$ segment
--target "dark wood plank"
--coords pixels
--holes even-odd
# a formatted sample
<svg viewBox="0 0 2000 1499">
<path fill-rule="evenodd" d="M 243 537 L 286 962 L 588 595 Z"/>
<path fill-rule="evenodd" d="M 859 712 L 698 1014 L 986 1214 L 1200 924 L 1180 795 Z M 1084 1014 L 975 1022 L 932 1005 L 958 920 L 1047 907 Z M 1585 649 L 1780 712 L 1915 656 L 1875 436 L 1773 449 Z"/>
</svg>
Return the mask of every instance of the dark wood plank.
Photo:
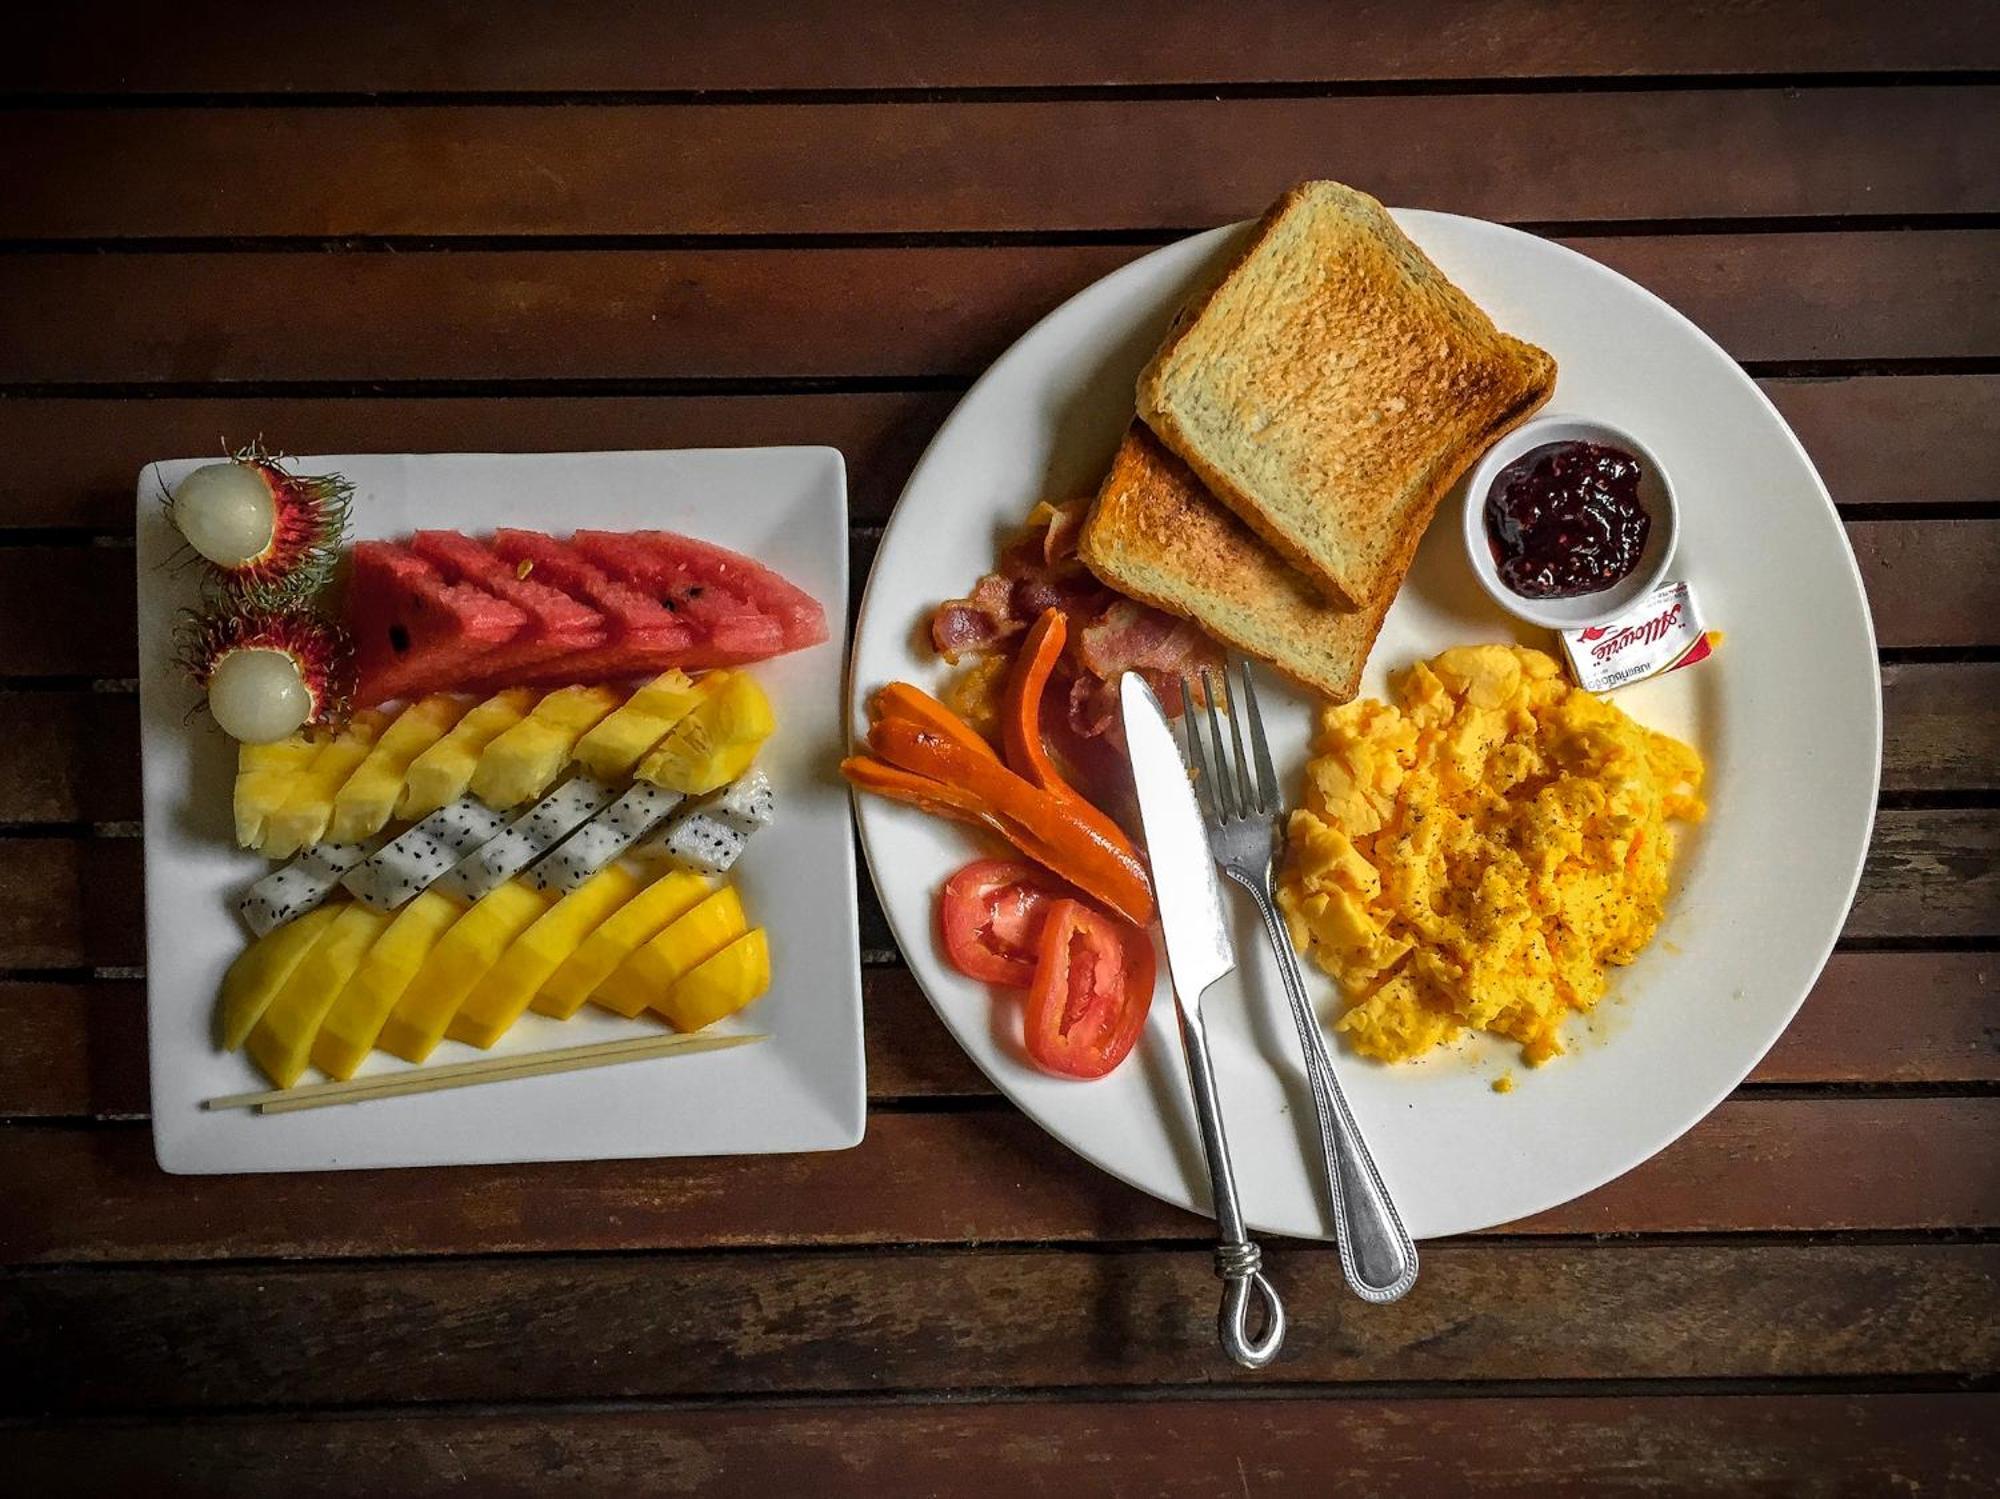
<svg viewBox="0 0 2000 1499">
<path fill-rule="evenodd" d="M 74 676 L 123 679 L 137 671 L 132 549 L 121 546 L 32 545 L 0 549 L 0 677 Z M 1885 647 L 1959 647 L 2000 644 L 2000 520 L 1850 521 L 1847 528 L 1869 595 L 1878 645 Z M 855 537 L 853 591 L 858 597 L 878 538 L 873 532 Z"/>
<path fill-rule="evenodd" d="M 54 692 L 0 693 L 0 824 L 99 823 L 136 819 L 140 814 L 137 698 L 131 693 Z"/>
<path fill-rule="evenodd" d="M 549 251 L 368 254 L 15 254 L 0 261 L 0 302 L 25 312 L 0 350 L 0 382 L 145 382 L 965 376 L 980 370 L 1034 320 L 1078 289 L 1145 252 L 1135 245 L 1072 245 L 1051 247 Z M 2000 230 L 1606 237 L 1575 241 L 1577 247 L 1666 297 L 1744 361 L 1978 358 L 2000 350 L 2000 296 L 1990 276 Z M 1876 296 L 1883 286 L 1922 288 L 1922 295 Z"/>
<path fill-rule="evenodd" d="M 723 7 L 622 0 L 592 6 L 586 23 L 526 0 L 437 9 L 376 1 L 332 7 L 264 6 L 241 0 L 206 7 L 197 26 L 128 0 L 86 0 L 27 12 L 0 67 L 0 88 L 61 91 L 729 90 L 1560 77 L 1597 75 L 1944 71 L 2000 67 L 2000 51 L 1976 1 L 1918 7 L 1894 16 L 1863 0 L 1705 5 L 1669 14 L 1640 0 L 1478 0 L 1410 0 L 1394 6 L 1346 6 L 1331 20 L 1278 0 L 1239 0 L 1224 27 L 1196 0 L 1147 6 L 1142 13 L 1082 0 L 1031 0 L 999 10 L 883 0 L 853 6 L 749 0 Z"/>
<path fill-rule="evenodd" d="M 26 836 L 0 843 L 0 969 L 130 965 L 142 961 L 141 847 L 134 838 L 86 839 Z M 1889 809 L 1880 813 L 1858 896 L 1844 932 L 1849 938 L 1991 938 L 2000 935 L 2000 810 L 1978 809 Z M 864 950 L 894 950 L 872 892 L 863 894 L 862 943 Z"/>
<path fill-rule="evenodd" d="M 1747 1081 L 1787 1085 L 1837 1083 L 1935 1085 L 2000 1082 L 2000 959 L 1989 953 L 1837 952 L 1796 1019 Z M 135 980 L 0 981 L 0 1030 L 10 1041 L 0 1052 L 0 1118 L 138 1118 L 149 1112 L 143 983 Z M 936 1017 L 909 970 L 893 966 L 863 971 L 869 1096 L 880 1101 L 948 1097 L 993 1097 L 994 1090 Z"/>
<path fill-rule="evenodd" d="M 2000 521 L 1962 520 L 1913 524 L 1895 521 L 1849 521 L 1847 530 L 1867 591 L 1879 641 L 1883 645 L 1943 643 L 1986 646 L 2000 644 Z"/>
<path fill-rule="evenodd" d="M 2000 93 L 1975 87 L 1252 99 L 979 103 L 915 111 L 905 104 L 526 108 L 23 110 L 0 112 L 0 238 L 566 234 L 773 234 L 1138 229 L 1223 223 L 1257 214 L 1292 181 L 1328 175 L 1363 185 L 1379 199 L 1514 222 L 1988 212 L 2000 207 Z"/>
<path fill-rule="evenodd" d="M 1204 1238 L 1210 1224 L 1137 1193 L 1067 1153 L 1023 1115 L 985 1111 L 874 1115 L 862 1146 L 836 1154 L 257 1176 L 168 1177 L 156 1169 L 146 1129 L 122 1124 L 81 1129 L 20 1123 L 0 1133 L 0 1178 L 10 1182 L 12 1213 L 0 1221 L 0 1264 L 255 1257 L 334 1257 L 792 1245 Z M 2000 1225 L 2000 1098 L 1730 1100 L 1659 1156 L 1587 1197 L 1508 1227 L 1520 1235 L 1960 1228 Z"/>
<path fill-rule="evenodd" d="M 2000 662 L 1954 664 L 1896 663 L 1881 669 L 1885 720 L 1883 786 L 1891 791 L 1990 789 L 2000 783 Z"/>
<path fill-rule="evenodd" d="M 574 1258 L 341 1266 L 103 1269 L 0 1277 L 0 1407 L 10 1414 L 443 1402 L 568 1401 L 939 1389 L 1169 1387 L 1205 1383 L 1229 1368 L 1214 1343 L 1212 1268 L 1193 1246 L 1181 1251 L 920 1253 Z M 1266 1261 L 1293 1314 L 1282 1379 L 1319 1382 L 1666 1379 L 1697 1369 L 1710 1378 L 1977 1376 L 2000 1360 L 2000 1249 L 1990 1246 L 1528 1246 L 1450 1243 L 1429 1250 L 1417 1295 L 1361 1316 L 1327 1248 L 1284 1249 Z"/>
<path fill-rule="evenodd" d="M 915 461 L 959 396 L 950 390 L 914 392 L 715 396 L 604 397 L 240 398 L 113 400 L 56 398 L 0 400 L 0 448 L 12 456 L 0 478 L 0 526 L 81 526 L 126 532 L 132 524 L 135 476 L 145 464 L 164 457 L 213 454 L 260 436 L 274 448 L 295 453 L 412 451 L 531 452 L 808 444 L 837 446 L 847 463 L 850 513 L 859 522 L 886 519 Z M 2000 412 L 2000 377 L 1994 378 L 1993 405 Z"/>
<path fill-rule="evenodd" d="M 1811 1499 L 1902 1490 L 1951 1497 L 1988 1493 L 2000 1476 L 1992 1435 L 2000 1401 L 1982 1394 L 1744 1395 L 1561 1398 L 1522 1395 L 1491 1399 L 1318 1398 L 1034 1403 L 859 1404 L 810 1409 L 710 1408 L 328 1417 L 34 1426 L 9 1432 L 10 1471 L 43 1499 L 140 1493 L 171 1499 L 285 1494 L 295 1499 L 482 1494 L 519 1498 L 575 1494 L 582 1474 L 593 1489 L 629 1496 L 810 1493 L 822 1499 L 877 1499 L 884 1493 L 1211 1499 L 1218 1494 L 1489 1494 L 1523 1499 L 1704 1493 Z"/>
<path fill-rule="evenodd" d="M 851 514 L 860 523 L 884 521 L 917 457 L 957 399 L 955 391 L 767 396 L 227 398 L 119 400 L 59 397 L 0 400 L 0 450 L 10 455 L 0 479 L 0 526 L 130 528 L 135 473 L 156 458 L 212 452 L 259 435 L 278 448 L 301 453 L 369 451 L 557 451 L 692 446 L 821 443 L 839 447 L 847 459 Z M 1798 432 L 1838 501 L 1849 504 L 2000 502 L 2000 375 L 1945 375 L 1760 381 Z"/>
</svg>

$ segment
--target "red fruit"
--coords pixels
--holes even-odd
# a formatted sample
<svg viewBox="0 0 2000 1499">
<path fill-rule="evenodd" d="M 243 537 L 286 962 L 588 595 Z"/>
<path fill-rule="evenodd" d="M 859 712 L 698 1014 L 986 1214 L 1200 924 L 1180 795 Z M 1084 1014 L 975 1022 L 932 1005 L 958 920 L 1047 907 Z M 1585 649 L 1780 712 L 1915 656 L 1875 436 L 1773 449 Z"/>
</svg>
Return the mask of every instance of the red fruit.
<svg viewBox="0 0 2000 1499">
<path fill-rule="evenodd" d="M 503 561 L 484 543 L 455 531 L 419 531 L 410 538 L 409 549 L 438 568 L 448 581 L 474 586 L 518 608 L 528 616 L 528 624 L 519 635 L 480 660 L 484 681 L 506 684 L 524 680 L 536 670 L 570 672 L 569 661 L 606 644 L 611 632 L 602 614 L 543 581 Z"/>
<path fill-rule="evenodd" d="M 634 532 L 633 540 L 647 546 L 696 581 L 720 586 L 745 599 L 780 623 L 785 651 L 801 649 L 826 641 L 829 633 L 823 608 L 817 600 L 775 571 L 746 556 L 710 542 L 667 531 Z"/>
<path fill-rule="evenodd" d="M 353 546 L 345 618 L 356 649 L 356 703 L 366 707 L 394 698 L 410 698 L 469 684 L 483 676 L 486 659 L 529 624 L 526 612 L 477 588 L 447 581 L 431 564 L 401 546 L 371 540 Z"/>
<path fill-rule="evenodd" d="M 675 552 L 647 541 L 646 536 L 672 533 L 618 533 L 580 530 L 571 537 L 570 546 L 589 561 L 659 602 L 664 609 L 691 624 L 704 638 L 694 657 L 684 664 L 727 665 L 764 659 L 784 649 L 782 626 L 733 587 L 695 574 Z"/>
<path fill-rule="evenodd" d="M 345 714 L 352 680 L 352 664 L 348 640 L 339 628 L 304 609 L 273 611 L 210 607 L 185 612 L 176 630 L 177 660 L 197 687 L 212 698 L 208 705 L 223 731 L 244 742 L 265 743 L 283 739 L 301 727 L 334 724 Z M 228 680 L 255 657 L 276 665 L 276 672 L 251 666 L 228 691 Z"/>
<path fill-rule="evenodd" d="M 167 517 L 208 564 L 212 580 L 241 607 L 269 613 L 303 603 L 329 580 L 345 531 L 352 486 L 341 474 L 294 475 L 255 442 L 222 461 L 191 471 L 164 500 Z"/>
<path fill-rule="evenodd" d="M 588 604 L 604 618 L 611 630 L 611 639 L 599 648 L 562 660 L 559 672 L 541 679 L 583 682 L 651 676 L 671 667 L 688 664 L 698 636 L 693 628 L 644 594 L 611 577 L 564 544 L 540 533 L 501 529 L 492 537 L 492 549 L 504 562 L 518 569 L 526 564 L 529 576 Z"/>
</svg>

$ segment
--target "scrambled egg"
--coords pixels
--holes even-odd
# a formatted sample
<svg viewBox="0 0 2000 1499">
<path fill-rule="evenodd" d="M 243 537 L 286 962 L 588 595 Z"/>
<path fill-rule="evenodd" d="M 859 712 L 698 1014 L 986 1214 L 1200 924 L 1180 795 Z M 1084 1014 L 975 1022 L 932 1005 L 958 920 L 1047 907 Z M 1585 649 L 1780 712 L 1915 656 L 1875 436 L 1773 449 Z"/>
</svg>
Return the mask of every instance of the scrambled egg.
<svg viewBox="0 0 2000 1499">
<path fill-rule="evenodd" d="M 1703 765 L 1691 747 L 1637 724 L 1612 704 L 1568 685 L 1551 656 L 1525 648 L 1491 645 L 1452 649 L 1392 680 L 1396 705 L 1366 699 L 1321 711 L 1302 809 L 1291 815 L 1280 901 L 1296 944 L 1339 981 L 1349 1005 L 1336 1025 L 1359 1052 L 1388 1062 L 1411 1059 L 1471 1027 L 1512 1038 L 1532 1065 L 1562 1052 L 1558 1030 L 1570 1012 L 1590 1010 L 1607 989 L 1607 966 L 1633 962 L 1661 921 L 1676 837 L 1670 819 L 1700 819 Z"/>
</svg>

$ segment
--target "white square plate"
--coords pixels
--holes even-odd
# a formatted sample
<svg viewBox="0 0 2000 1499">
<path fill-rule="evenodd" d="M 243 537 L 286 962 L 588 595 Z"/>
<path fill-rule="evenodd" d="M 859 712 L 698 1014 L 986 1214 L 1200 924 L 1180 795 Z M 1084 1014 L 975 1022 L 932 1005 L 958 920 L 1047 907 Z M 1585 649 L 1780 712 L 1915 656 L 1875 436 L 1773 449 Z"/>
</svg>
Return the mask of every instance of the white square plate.
<svg viewBox="0 0 2000 1499">
<path fill-rule="evenodd" d="M 230 799 L 235 747 L 194 709 L 197 697 L 172 664 L 175 614 L 196 597 L 193 572 L 172 566 L 179 542 L 158 504 L 162 491 L 208 458 L 150 464 L 138 479 L 137 540 L 152 1112 L 157 1160 L 170 1173 L 214 1173 L 802 1151 L 851 1147 L 861 1139 L 865 1117 L 856 888 L 847 794 L 838 776 L 847 609 L 845 465 L 836 449 L 792 448 L 518 455 L 330 455 L 289 460 L 298 473 L 341 472 L 355 485 L 354 535 L 392 539 L 416 529 L 674 529 L 739 550 L 778 570 L 824 605 L 832 634 L 826 643 L 754 667 L 772 701 L 779 728 L 760 759 L 775 786 L 781 816 L 754 839 L 734 875 L 751 919 L 769 930 L 774 963 L 771 992 L 723 1028 L 769 1033 L 760 1045 L 283 1115 L 202 1111 L 201 1099 L 265 1086 L 248 1059 L 215 1049 L 211 1019 L 220 978 L 248 940 L 233 908 L 240 892 L 269 866 L 232 845 Z M 494 1050 L 525 1052 L 645 1033 L 645 1025 L 587 1007 L 567 1023 L 526 1014 Z M 439 1063 L 481 1054 L 449 1041 L 434 1056 Z M 363 1074 L 407 1066 L 376 1053 Z"/>
</svg>

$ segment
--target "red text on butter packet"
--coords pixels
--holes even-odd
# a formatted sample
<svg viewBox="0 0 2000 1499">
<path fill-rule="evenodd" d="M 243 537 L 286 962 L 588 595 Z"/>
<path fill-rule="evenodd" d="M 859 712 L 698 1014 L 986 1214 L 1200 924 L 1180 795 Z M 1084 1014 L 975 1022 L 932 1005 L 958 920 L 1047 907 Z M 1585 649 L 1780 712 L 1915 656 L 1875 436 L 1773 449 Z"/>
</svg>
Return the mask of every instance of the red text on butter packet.
<svg viewBox="0 0 2000 1499">
<path fill-rule="evenodd" d="M 1693 591 L 1686 582 L 1664 582 L 1625 613 L 1604 624 L 1559 632 L 1571 673 L 1583 689 L 1603 693 L 1701 661 L 1713 653 L 1721 633 L 1706 630 L 1698 614 Z"/>
</svg>

